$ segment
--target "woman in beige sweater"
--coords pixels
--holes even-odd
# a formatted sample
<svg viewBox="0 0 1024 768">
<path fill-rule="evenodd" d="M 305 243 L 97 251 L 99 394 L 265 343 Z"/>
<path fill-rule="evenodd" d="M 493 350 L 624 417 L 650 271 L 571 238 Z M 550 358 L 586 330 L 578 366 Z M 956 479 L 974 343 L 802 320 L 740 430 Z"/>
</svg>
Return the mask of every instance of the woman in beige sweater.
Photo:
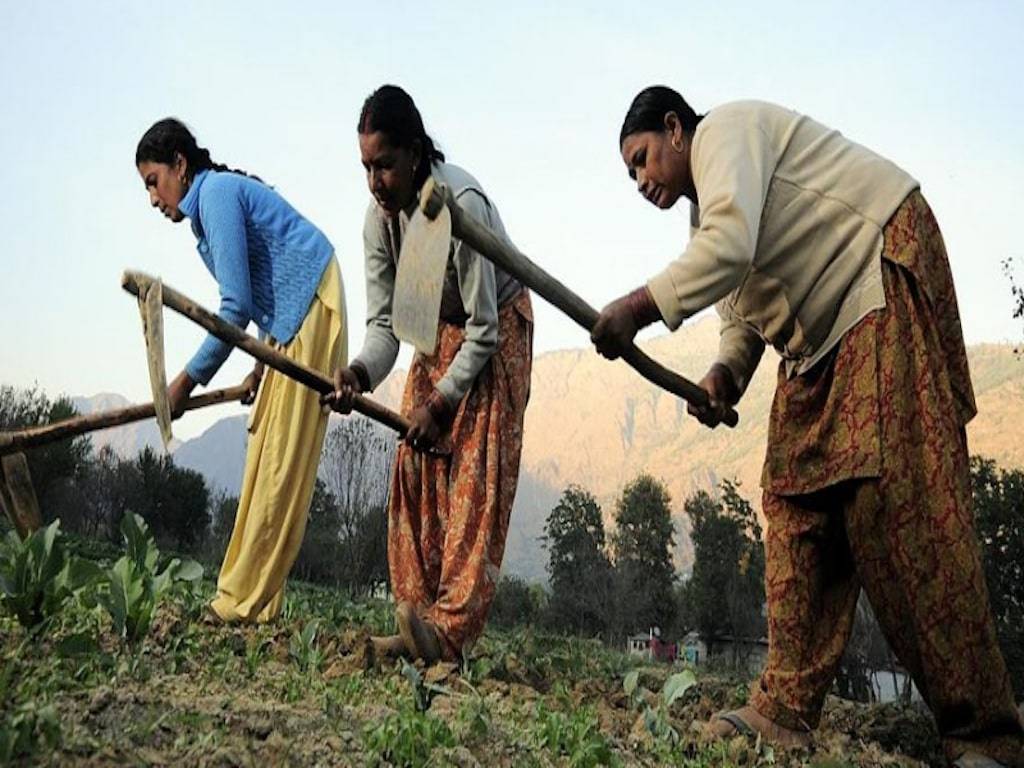
<svg viewBox="0 0 1024 768">
<path fill-rule="evenodd" d="M 687 317 L 713 304 L 721 317 L 720 353 L 701 382 L 713 404 L 689 412 L 712 427 L 745 391 L 767 342 L 781 355 L 763 476 L 769 640 L 768 660 L 745 708 L 715 718 L 709 728 L 720 736 L 752 731 L 783 744 L 804 744 L 815 726 L 850 633 L 858 594 L 864 588 L 891 645 L 934 713 L 948 758 L 968 765 L 1024 764 L 1024 734 L 993 625 L 972 519 L 965 425 L 976 413 L 950 268 L 938 226 L 915 180 L 892 163 L 805 116 L 762 102 L 729 103 L 700 116 L 671 88 L 653 87 L 640 92 L 629 109 L 620 136 L 620 154 L 641 195 L 664 210 L 685 198 L 691 202 L 691 238 L 682 255 L 638 289 L 605 307 L 591 337 L 600 353 L 614 359 L 641 327 L 660 320 L 673 330 Z"/>
</svg>

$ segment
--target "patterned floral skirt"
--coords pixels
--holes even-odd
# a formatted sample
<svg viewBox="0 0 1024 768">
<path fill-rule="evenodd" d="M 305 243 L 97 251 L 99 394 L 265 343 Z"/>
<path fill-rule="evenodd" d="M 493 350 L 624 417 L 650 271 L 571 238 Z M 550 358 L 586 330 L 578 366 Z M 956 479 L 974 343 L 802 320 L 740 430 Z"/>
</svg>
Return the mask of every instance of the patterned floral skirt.
<svg viewBox="0 0 1024 768">
<path fill-rule="evenodd" d="M 388 555 L 391 587 L 397 601 L 410 601 L 440 632 L 444 657 L 453 661 L 482 633 L 499 575 L 518 478 L 525 410 L 529 394 L 532 359 L 533 318 L 529 293 L 524 290 L 499 310 L 499 346 L 459 405 L 448 433 L 439 441 L 438 448 L 451 454 L 440 456 L 419 453 L 403 443 L 397 453 L 389 503 Z M 463 327 L 442 322 L 435 356 L 415 355 L 408 377 L 401 411 L 407 415 L 426 401 L 454 358 L 466 337 Z"/>
<path fill-rule="evenodd" d="M 808 373 L 788 379 L 781 363 L 769 425 L 768 450 L 762 478 L 762 488 L 783 495 L 808 493 L 848 479 L 879 476 L 883 465 L 881 441 L 882 420 L 917 410 L 919 396 L 934 382 L 943 400 L 921 414 L 924 419 L 954 419 L 958 427 L 966 424 L 977 413 L 951 271 L 939 227 L 924 197 L 916 190 L 906 199 L 884 228 L 883 272 L 900 271 L 902 278 L 890 281 L 890 290 L 902 291 L 904 284 L 915 296 L 887 296 L 888 309 L 871 313 L 843 337 L 833 352 Z M 927 358 L 919 380 L 907 382 L 910 386 L 895 386 L 894 373 L 908 353 Z M 920 323 L 911 328 L 892 320 L 902 302 L 920 302 Z"/>
<path fill-rule="evenodd" d="M 924 198 L 916 191 L 907 198 L 885 227 L 882 274 L 887 306 L 868 315 L 844 336 L 831 356 L 806 374 L 788 379 L 781 368 L 769 429 L 769 447 L 763 475 L 769 646 L 766 668 L 752 690 L 751 704 L 766 716 L 792 729 L 815 726 L 851 631 L 858 597 L 864 589 L 889 643 L 933 711 L 947 756 L 952 760 L 966 750 L 987 754 L 1009 765 L 1022 765 L 1024 736 L 994 628 L 974 529 L 965 425 L 976 411 L 951 274 L 939 228 Z"/>
</svg>

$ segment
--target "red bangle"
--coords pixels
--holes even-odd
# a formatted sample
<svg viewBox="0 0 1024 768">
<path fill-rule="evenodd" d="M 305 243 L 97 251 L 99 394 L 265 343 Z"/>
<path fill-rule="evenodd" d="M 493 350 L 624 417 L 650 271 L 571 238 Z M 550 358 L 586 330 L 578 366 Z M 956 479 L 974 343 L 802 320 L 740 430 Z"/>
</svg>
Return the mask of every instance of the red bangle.
<svg viewBox="0 0 1024 768">
<path fill-rule="evenodd" d="M 647 286 L 642 286 L 626 295 L 625 300 L 633 316 L 634 321 L 639 329 L 661 319 L 661 314 Z"/>
</svg>

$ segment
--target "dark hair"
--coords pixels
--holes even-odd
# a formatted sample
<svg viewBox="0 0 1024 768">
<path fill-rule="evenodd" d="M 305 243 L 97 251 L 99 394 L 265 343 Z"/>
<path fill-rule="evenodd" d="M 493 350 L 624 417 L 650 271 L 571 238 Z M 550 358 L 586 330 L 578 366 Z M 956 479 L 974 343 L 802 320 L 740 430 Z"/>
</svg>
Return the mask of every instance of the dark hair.
<svg viewBox="0 0 1024 768">
<path fill-rule="evenodd" d="M 669 87 L 656 85 L 644 89 L 634 98 L 628 110 L 620 132 L 619 143 L 620 147 L 627 136 L 643 131 L 660 131 L 665 129 L 664 119 L 667 113 L 673 112 L 677 115 L 684 131 L 693 132 L 703 116 L 696 113 L 679 93 Z"/>
<path fill-rule="evenodd" d="M 383 85 L 367 97 L 362 107 L 357 128 L 361 135 L 380 131 L 386 135 L 390 144 L 397 148 L 411 148 L 415 141 L 420 141 L 422 161 L 416 169 L 414 181 L 418 189 L 430 174 L 430 165 L 434 162 L 443 162 L 446 158 L 426 133 L 421 116 L 412 98 L 401 87 L 393 85 Z"/>
<path fill-rule="evenodd" d="M 190 180 L 199 172 L 203 170 L 225 171 L 238 174 L 262 181 L 259 177 L 212 161 L 209 150 L 198 146 L 196 139 L 184 123 L 177 119 L 168 117 L 160 120 L 147 130 L 138 143 L 135 158 L 136 167 L 143 162 L 155 162 L 171 165 L 175 162 L 177 153 L 182 155 L 187 162 L 187 173 Z"/>
</svg>

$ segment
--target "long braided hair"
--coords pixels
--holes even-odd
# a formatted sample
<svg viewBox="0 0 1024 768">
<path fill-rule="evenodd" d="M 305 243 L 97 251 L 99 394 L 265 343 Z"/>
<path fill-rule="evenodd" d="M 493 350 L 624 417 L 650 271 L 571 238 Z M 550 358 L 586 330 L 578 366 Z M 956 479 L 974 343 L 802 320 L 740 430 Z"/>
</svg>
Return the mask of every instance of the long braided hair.
<svg viewBox="0 0 1024 768">
<path fill-rule="evenodd" d="M 213 161 L 208 149 L 198 146 L 196 139 L 184 123 L 175 118 L 168 117 L 158 121 L 145 132 L 137 146 L 135 158 L 136 166 L 144 162 L 155 162 L 173 166 L 179 153 L 187 162 L 186 172 L 189 182 L 202 170 L 211 170 L 229 172 L 249 177 L 262 182 L 260 177 Z"/>
</svg>

